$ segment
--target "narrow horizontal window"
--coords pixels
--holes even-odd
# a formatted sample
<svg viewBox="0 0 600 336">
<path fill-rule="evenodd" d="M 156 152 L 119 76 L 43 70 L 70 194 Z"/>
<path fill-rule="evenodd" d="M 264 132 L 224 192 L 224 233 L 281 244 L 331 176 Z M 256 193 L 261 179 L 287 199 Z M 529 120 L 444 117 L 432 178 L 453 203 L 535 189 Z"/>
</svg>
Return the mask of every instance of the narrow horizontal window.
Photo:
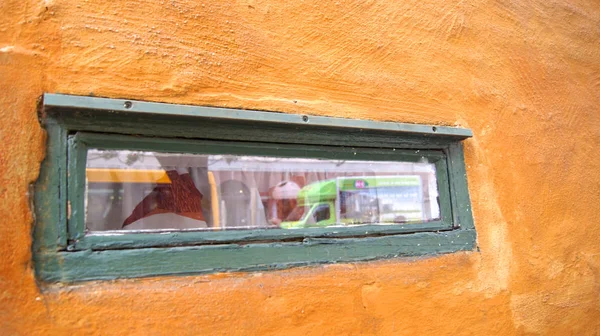
<svg viewBox="0 0 600 336">
<path fill-rule="evenodd" d="M 182 229 L 217 230 L 272 228 L 292 229 L 375 224 L 412 224 L 440 220 L 440 214 L 435 165 L 423 157 L 419 162 L 339 160 L 256 156 L 164 153 L 147 151 L 88 149 L 86 165 L 86 229 L 90 232 L 121 230 L 178 230 Z"/>
<path fill-rule="evenodd" d="M 58 95 L 45 95 L 42 120 L 49 134 L 48 154 L 36 190 L 37 221 L 35 231 L 34 259 L 39 276 L 46 281 L 71 281 L 110 278 L 280 268 L 302 265 L 441 253 L 472 249 L 475 241 L 460 141 L 471 134 L 468 130 L 435 126 L 364 122 L 341 119 L 288 115 L 264 112 L 232 110 Z"/>
</svg>

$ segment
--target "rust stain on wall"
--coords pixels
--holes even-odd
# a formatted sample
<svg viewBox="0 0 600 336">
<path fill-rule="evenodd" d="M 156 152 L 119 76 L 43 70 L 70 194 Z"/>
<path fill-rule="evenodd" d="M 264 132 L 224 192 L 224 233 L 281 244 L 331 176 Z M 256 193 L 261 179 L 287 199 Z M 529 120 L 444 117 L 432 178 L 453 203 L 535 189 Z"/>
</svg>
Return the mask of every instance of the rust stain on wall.
<svg viewBox="0 0 600 336">
<path fill-rule="evenodd" d="M 325 2 L 243 1 L 29 1 L 4 0 L 0 5 L 0 196 L 0 240 L 0 331 L 4 334 L 212 334 L 320 335 L 327 334 L 592 334 L 600 329 L 600 176 L 600 7 L 593 1 L 526 1 L 507 3 L 426 0 L 402 2 L 366 1 Z M 471 128 L 476 136 L 465 143 L 468 176 L 480 251 L 413 260 L 398 260 L 316 267 L 261 273 L 176 277 L 86 283 L 73 286 L 53 286 L 40 293 L 30 263 L 32 215 L 28 206 L 28 185 L 36 179 L 45 148 L 45 136 L 36 118 L 36 101 L 43 92 L 53 92 L 256 109 L 379 120 L 457 125 Z"/>
</svg>

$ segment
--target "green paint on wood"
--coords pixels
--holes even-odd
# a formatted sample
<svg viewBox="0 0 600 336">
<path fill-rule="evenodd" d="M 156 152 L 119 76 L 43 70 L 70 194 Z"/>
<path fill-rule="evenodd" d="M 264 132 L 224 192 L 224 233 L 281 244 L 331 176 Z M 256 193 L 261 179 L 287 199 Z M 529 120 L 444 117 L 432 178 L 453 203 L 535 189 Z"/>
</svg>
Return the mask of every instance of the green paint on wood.
<svg viewBox="0 0 600 336">
<path fill-rule="evenodd" d="M 80 134 L 69 136 L 68 141 L 68 195 L 69 215 L 67 219 L 68 227 L 68 237 L 69 241 L 75 241 L 83 237 L 85 232 L 85 201 L 84 197 L 85 193 L 85 177 L 87 153 L 87 147 L 83 142 L 79 140 Z M 71 244 L 67 248 L 72 249 Z"/>
<path fill-rule="evenodd" d="M 448 154 L 448 165 L 449 173 L 451 178 L 450 183 L 450 187 L 452 194 L 453 222 L 455 226 L 464 229 L 471 230 L 475 230 L 471 209 L 471 204 L 468 190 L 466 169 L 464 161 L 464 153 L 462 143 L 455 143 L 448 146 L 447 152 Z"/>
<path fill-rule="evenodd" d="M 449 225 L 441 221 L 429 222 L 430 223 L 398 225 L 370 225 L 350 227 L 320 228 L 313 228 L 289 230 L 283 229 L 269 229 L 218 231 L 205 232 L 200 231 L 192 232 L 175 231 L 171 232 L 164 232 L 159 235 L 151 233 L 129 233 L 122 231 L 106 234 L 95 234 L 87 235 L 74 243 L 75 250 L 95 250 L 118 249 L 160 246 L 177 246 L 225 243 L 265 241 L 287 241 L 305 238 L 336 238 L 401 234 L 420 232 L 442 231 L 452 229 Z"/>
<path fill-rule="evenodd" d="M 364 148 L 355 148 L 327 146 L 251 143 L 253 142 L 235 143 L 219 141 L 153 138 L 79 132 L 69 138 L 70 167 L 69 180 L 70 202 L 73 206 L 69 224 L 69 238 L 72 242 L 68 247 L 74 250 L 108 248 L 116 244 L 120 248 L 127 248 L 143 246 L 168 246 L 171 241 L 170 236 L 119 232 L 119 236 L 105 235 L 85 236 L 84 212 L 82 195 L 85 187 L 85 157 L 87 148 L 120 149 L 190 153 L 248 155 L 283 157 L 318 158 L 346 160 L 376 160 L 414 162 L 425 161 L 435 163 L 439 190 L 439 200 L 442 217 L 440 221 L 402 226 L 394 225 L 374 225 L 367 227 L 334 228 L 294 230 L 252 230 L 252 235 L 238 231 L 198 232 L 177 232 L 177 245 L 219 242 L 236 242 L 248 240 L 271 240 L 304 237 L 321 237 L 325 236 L 348 237 L 369 234 L 392 234 L 410 232 L 446 230 L 452 228 L 452 216 L 450 190 L 445 154 L 440 150 L 403 150 Z"/>
<path fill-rule="evenodd" d="M 265 270 L 324 263 L 364 261 L 385 258 L 446 253 L 473 249 L 476 237 L 471 214 L 461 140 L 471 135 L 470 130 L 420 125 L 370 122 L 335 118 L 309 117 L 308 123 L 297 115 L 140 102 L 135 102 L 128 108 L 123 100 L 117 100 L 59 95 L 45 95 L 44 110 L 44 124 L 49 134 L 48 151 L 36 187 L 36 220 L 33 249 L 37 275 L 42 281 L 72 281 L 228 271 Z M 261 230 L 208 232 L 126 233 L 115 235 L 86 234 L 84 218 L 85 163 L 88 148 L 106 148 L 213 154 L 263 155 L 268 156 L 417 162 L 426 159 L 436 165 L 442 220 L 434 222 L 405 225 L 375 225 L 354 227 L 289 230 Z"/>
<path fill-rule="evenodd" d="M 130 114 L 139 114 L 143 116 L 154 115 L 162 115 L 171 118 L 177 117 L 208 118 L 223 120 L 229 119 L 237 121 L 258 122 L 277 124 L 310 125 L 342 128 L 346 131 L 350 129 L 364 129 L 380 131 L 390 131 L 398 133 L 441 136 L 452 137 L 459 140 L 472 136 L 472 132 L 468 129 L 452 127 L 385 122 L 302 115 L 257 111 L 252 111 L 235 109 L 168 104 L 119 99 L 110 99 L 94 97 L 76 96 L 57 94 L 44 94 L 44 105 L 48 107 L 104 111 L 110 111 L 114 113 L 124 112 Z"/>
<path fill-rule="evenodd" d="M 45 126 L 48 134 L 47 149 L 47 155 L 42 163 L 39 177 L 35 187 L 34 201 L 36 217 L 36 224 L 34 228 L 34 237 L 32 246 L 34 254 L 43 250 L 47 250 L 54 251 L 65 247 L 67 240 L 66 233 L 67 227 L 61 224 L 66 222 L 66 187 L 67 159 L 63 152 L 66 147 L 66 132 L 52 120 L 46 120 Z"/>
<path fill-rule="evenodd" d="M 416 256 L 447 253 L 459 251 L 469 251 L 473 249 L 475 234 L 473 230 L 442 233 L 417 233 L 410 235 L 397 235 L 373 238 L 335 239 L 308 238 L 301 242 L 240 245 L 236 244 L 187 247 L 155 248 L 100 251 L 64 252 L 57 254 L 46 254 L 41 259 L 49 264 L 40 273 L 41 277 L 47 281 L 73 281 L 166 275 L 279 269 L 300 266 L 331 263 L 364 261 L 409 256 Z"/>
</svg>

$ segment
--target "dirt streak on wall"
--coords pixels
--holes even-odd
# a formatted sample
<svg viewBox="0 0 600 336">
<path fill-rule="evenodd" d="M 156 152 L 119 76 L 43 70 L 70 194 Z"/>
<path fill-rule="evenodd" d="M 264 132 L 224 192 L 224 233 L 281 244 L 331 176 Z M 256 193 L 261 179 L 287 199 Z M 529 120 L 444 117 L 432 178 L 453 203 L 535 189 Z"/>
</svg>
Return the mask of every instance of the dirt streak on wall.
<svg viewBox="0 0 600 336">
<path fill-rule="evenodd" d="M 0 213 L 0 332 L 7 335 L 62 334 L 271 334 L 276 335 L 403 334 L 593 334 L 600 329 L 600 148 L 600 8 L 595 1 L 524 1 L 503 3 L 488 1 L 240 1 L 125 1 L 5 0 L 0 3 Z M 32 272 L 30 247 L 33 219 L 29 206 L 28 185 L 35 181 L 45 150 L 45 136 L 36 117 L 36 101 L 43 92 L 52 92 L 255 109 L 378 120 L 455 125 L 471 128 L 475 136 L 465 143 L 468 177 L 480 251 L 413 260 L 402 259 L 257 273 L 175 277 L 85 283 L 73 286 L 55 285 L 40 291 Z"/>
</svg>

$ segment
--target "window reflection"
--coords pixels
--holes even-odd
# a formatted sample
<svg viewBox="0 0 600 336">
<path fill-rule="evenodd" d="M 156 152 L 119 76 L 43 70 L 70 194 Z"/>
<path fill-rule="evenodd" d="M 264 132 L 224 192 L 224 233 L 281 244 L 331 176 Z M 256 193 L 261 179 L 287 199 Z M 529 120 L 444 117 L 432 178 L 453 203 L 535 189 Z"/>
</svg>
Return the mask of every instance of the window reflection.
<svg viewBox="0 0 600 336">
<path fill-rule="evenodd" d="M 352 161 L 224 155 L 199 155 L 117 150 L 89 149 L 86 173 L 86 227 L 91 231 L 126 230 L 168 230 L 203 229 L 207 230 L 277 228 L 287 229 L 372 224 L 388 224 L 417 223 L 439 219 L 438 192 L 434 165 L 426 162 Z"/>
</svg>

